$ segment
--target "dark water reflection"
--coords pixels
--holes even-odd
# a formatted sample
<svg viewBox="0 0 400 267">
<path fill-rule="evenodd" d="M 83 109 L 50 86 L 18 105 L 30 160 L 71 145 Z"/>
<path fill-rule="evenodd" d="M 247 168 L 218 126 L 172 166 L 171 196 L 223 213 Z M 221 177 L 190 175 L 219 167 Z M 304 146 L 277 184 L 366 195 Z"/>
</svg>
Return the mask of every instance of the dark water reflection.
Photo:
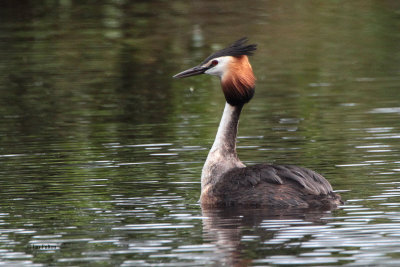
<svg viewBox="0 0 400 267">
<path fill-rule="evenodd" d="M 398 142 L 400 135 L 400 49 L 400 7 L 397 1 L 253 1 L 245 4 L 241 1 L 69 1 L 1 1 L 0 7 L 0 263 L 6 265 L 172 266 L 269 265 L 400 265 L 400 148 Z M 238 146 L 241 159 L 248 164 L 269 161 L 307 166 L 324 174 L 348 202 L 340 209 L 332 212 L 296 210 L 275 212 L 258 210 L 201 211 L 198 203 L 201 167 L 214 137 L 224 101 L 216 79 L 205 77 L 176 81 L 170 77 L 181 70 L 196 64 L 211 52 L 241 36 L 247 36 L 260 46 L 252 62 L 258 81 L 255 99 L 245 107 L 241 121 Z"/>
<path fill-rule="evenodd" d="M 300 249 L 302 243 L 307 242 L 310 238 L 310 233 L 306 233 L 312 229 L 325 229 L 324 222 L 321 218 L 327 213 L 323 211 L 295 209 L 289 210 L 235 209 L 225 209 L 223 210 L 203 210 L 203 227 L 205 240 L 210 241 L 215 247 L 216 254 L 219 254 L 217 263 L 228 266 L 245 266 L 257 263 L 265 263 L 274 264 L 279 263 L 273 257 L 282 257 L 277 255 L 289 253 L 292 254 L 295 250 Z M 306 264 L 312 261 L 317 264 L 319 260 L 307 257 L 297 259 L 297 262 L 291 257 L 284 259 L 289 264 L 301 263 Z M 249 253 L 269 256 L 269 259 L 259 260 L 253 260 L 255 257 L 249 257 Z M 269 252 L 263 253 L 258 252 L 256 248 L 263 244 L 263 250 L 269 250 Z M 283 231 L 288 228 L 296 232 L 296 234 L 284 234 Z M 337 259 L 333 259 L 328 257 L 326 262 L 337 262 Z"/>
</svg>

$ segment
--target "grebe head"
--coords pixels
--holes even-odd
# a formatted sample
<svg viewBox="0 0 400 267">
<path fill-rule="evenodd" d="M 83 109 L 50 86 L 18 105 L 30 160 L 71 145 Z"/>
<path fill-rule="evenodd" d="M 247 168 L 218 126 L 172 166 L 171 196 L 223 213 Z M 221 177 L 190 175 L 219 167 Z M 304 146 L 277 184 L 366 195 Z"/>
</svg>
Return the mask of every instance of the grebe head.
<svg viewBox="0 0 400 267">
<path fill-rule="evenodd" d="M 183 78 L 201 74 L 207 74 L 220 77 L 221 81 L 221 85 L 227 102 L 234 106 L 242 105 L 248 102 L 254 96 L 255 82 L 255 77 L 248 59 L 248 56 L 252 55 L 256 49 L 256 44 L 245 45 L 248 39 L 244 37 L 238 40 L 228 47 L 218 51 L 212 54 L 208 57 L 200 64 L 194 67 L 179 73 L 173 76 L 175 78 Z"/>
</svg>

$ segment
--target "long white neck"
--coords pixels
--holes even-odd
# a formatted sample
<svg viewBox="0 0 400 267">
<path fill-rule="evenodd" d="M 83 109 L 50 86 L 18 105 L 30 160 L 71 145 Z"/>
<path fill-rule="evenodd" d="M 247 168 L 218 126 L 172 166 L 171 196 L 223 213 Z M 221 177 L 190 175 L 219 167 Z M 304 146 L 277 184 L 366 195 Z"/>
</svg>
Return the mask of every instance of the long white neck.
<svg viewBox="0 0 400 267">
<path fill-rule="evenodd" d="M 227 103 L 226 103 L 220 123 L 218 129 L 216 137 L 210 152 L 217 150 L 224 151 L 227 155 L 237 157 L 236 150 L 236 142 L 238 127 L 239 119 L 242 108 L 242 106 L 233 106 Z"/>
<path fill-rule="evenodd" d="M 237 106 L 233 106 L 227 103 L 226 103 L 214 143 L 209 153 L 202 172 L 202 190 L 208 184 L 216 181 L 225 173 L 231 169 L 237 167 L 245 167 L 245 165 L 238 159 L 236 151 L 236 141 L 240 114 L 242 109 L 242 105 Z"/>
</svg>

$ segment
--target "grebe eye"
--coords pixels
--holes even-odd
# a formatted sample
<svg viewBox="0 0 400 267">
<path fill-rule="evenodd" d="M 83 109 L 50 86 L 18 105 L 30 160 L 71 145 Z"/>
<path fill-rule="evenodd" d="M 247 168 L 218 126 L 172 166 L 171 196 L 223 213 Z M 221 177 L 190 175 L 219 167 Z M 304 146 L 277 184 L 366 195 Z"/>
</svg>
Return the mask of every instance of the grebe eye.
<svg viewBox="0 0 400 267">
<path fill-rule="evenodd" d="M 218 61 L 216 60 L 212 60 L 211 64 L 212 66 L 216 66 L 218 63 Z"/>
</svg>

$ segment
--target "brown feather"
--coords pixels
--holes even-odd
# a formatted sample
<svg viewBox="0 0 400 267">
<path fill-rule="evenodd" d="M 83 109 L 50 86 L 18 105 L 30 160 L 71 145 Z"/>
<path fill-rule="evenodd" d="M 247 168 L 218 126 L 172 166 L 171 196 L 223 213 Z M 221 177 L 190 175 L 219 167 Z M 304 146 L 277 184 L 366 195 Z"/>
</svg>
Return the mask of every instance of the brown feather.
<svg viewBox="0 0 400 267">
<path fill-rule="evenodd" d="M 234 168 L 224 174 L 217 180 L 207 186 L 207 190 L 202 190 L 201 199 L 202 206 L 247 206 L 302 207 L 306 208 L 313 207 L 325 207 L 331 209 L 335 208 L 342 203 L 340 196 L 332 191 L 332 188 L 328 181 L 321 175 L 309 169 L 291 165 L 282 165 L 259 164 L 243 168 Z"/>
<path fill-rule="evenodd" d="M 229 65 L 228 70 L 223 76 L 221 80 L 221 85 L 227 102 L 233 106 L 242 105 L 250 101 L 254 94 L 255 88 L 255 81 L 256 79 L 253 72 L 247 56 L 245 55 L 241 55 L 243 56 L 233 57 Z"/>
</svg>

